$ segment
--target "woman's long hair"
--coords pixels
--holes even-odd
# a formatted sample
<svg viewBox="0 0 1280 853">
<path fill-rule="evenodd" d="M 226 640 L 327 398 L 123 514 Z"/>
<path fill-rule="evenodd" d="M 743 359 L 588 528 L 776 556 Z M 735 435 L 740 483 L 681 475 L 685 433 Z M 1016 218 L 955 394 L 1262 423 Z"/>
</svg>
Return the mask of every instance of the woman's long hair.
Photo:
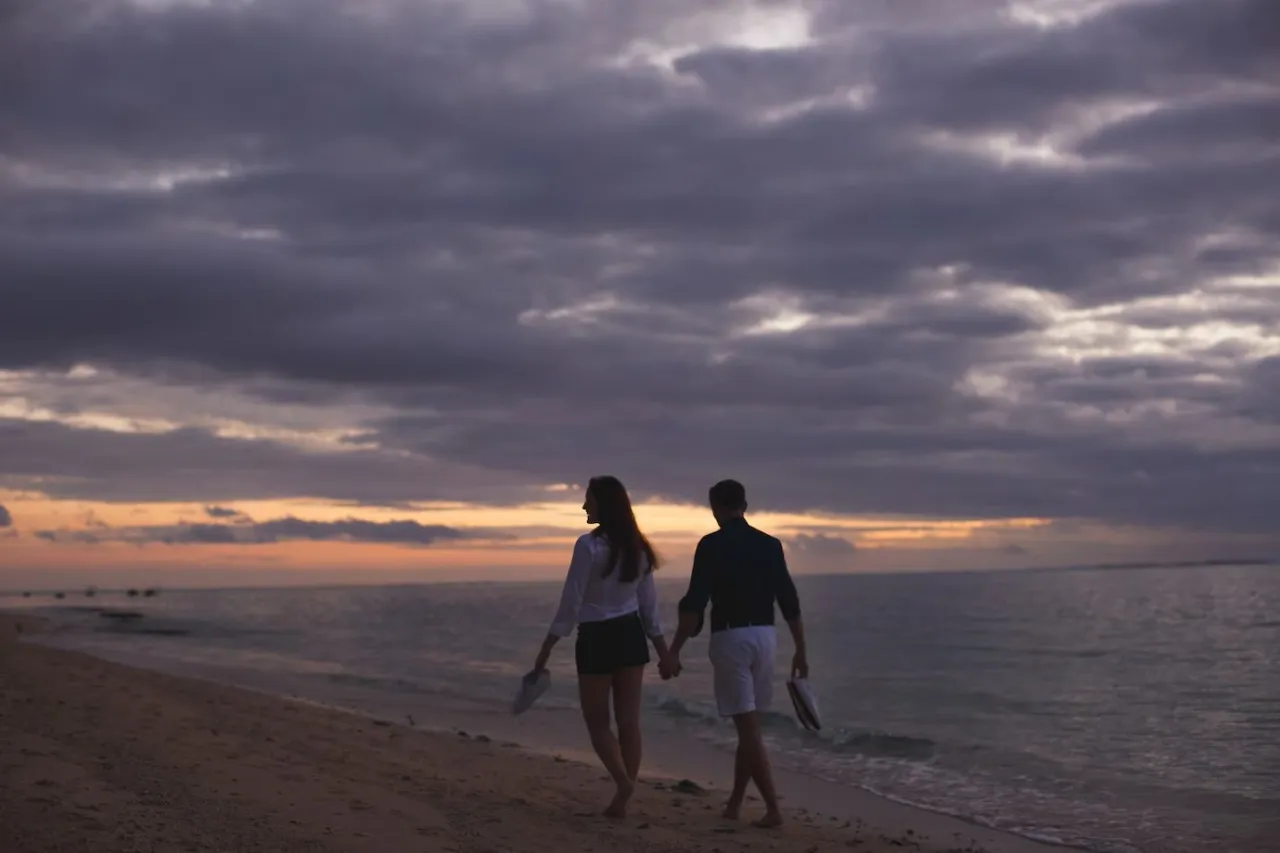
<svg viewBox="0 0 1280 853">
<path fill-rule="evenodd" d="M 647 557 L 648 565 L 647 572 L 658 568 L 658 558 L 653 548 L 638 526 L 628 493 L 623 485 L 616 477 L 606 475 L 592 478 L 588 483 L 588 492 L 595 502 L 595 514 L 599 524 L 596 533 L 606 537 L 610 545 L 610 555 L 608 563 L 603 572 L 603 576 L 609 577 L 616 567 L 619 571 L 619 579 L 624 582 L 635 582 L 641 575 L 641 555 Z"/>
</svg>

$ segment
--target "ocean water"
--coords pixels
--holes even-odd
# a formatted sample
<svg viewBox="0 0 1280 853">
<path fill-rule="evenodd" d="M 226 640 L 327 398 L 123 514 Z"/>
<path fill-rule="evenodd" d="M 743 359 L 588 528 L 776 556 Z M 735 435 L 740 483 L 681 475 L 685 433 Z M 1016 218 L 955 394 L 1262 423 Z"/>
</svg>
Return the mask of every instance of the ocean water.
<svg viewBox="0 0 1280 853">
<path fill-rule="evenodd" d="M 826 725 L 821 735 L 803 732 L 790 715 L 782 685 L 768 727 L 777 765 L 1016 833 L 1106 853 L 1280 851 L 1280 566 L 1233 566 L 819 577 L 798 578 L 810 640 L 810 659 Z M 166 592 L 154 598 L 76 597 L 40 604 L 55 626 L 43 641 L 108 657 L 386 715 L 503 708 L 530 663 L 558 601 L 558 584 L 452 585 Z M 667 737 L 692 738 L 728 749 L 733 731 L 714 715 L 704 635 L 686 650 L 686 674 L 674 682 L 649 681 L 647 719 Z M 556 686 L 531 714 L 568 714 L 574 707 L 571 641 L 557 648 L 552 667 Z M 659 585 L 670 627 L 684 578 L 673 572 Z M 786 672 L 791 646 L 781 626 L 779 678 Z"/>
</svg>

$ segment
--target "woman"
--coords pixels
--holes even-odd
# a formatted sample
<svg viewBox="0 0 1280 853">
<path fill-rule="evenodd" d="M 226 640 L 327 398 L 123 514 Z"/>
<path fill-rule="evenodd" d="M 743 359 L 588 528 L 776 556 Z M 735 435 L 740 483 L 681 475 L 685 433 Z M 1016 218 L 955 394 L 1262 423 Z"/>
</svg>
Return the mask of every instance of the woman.
<svg viewBox="0 0 1280 853">
<path fill-rule="evenodd" d="M 618 478 L 604 475 L 590 480 L 583 505 L 589 524 L 599 525 L 577 539 L 557 614 L 533 666 L 533 675 L 544 671 L 553 646 L 577 627 L 576 656 L 581 709 L 594 748 L 618 788 L 604 814 L 622 819 L 635 789 L 641 758 L 640 706 L 644 668 L 650 661 L 648 641 L 652 641 L 661 661 L 669 656 L 660 622 L 653 573 L 658 564 L 654 550 L 637 525 L 628 494 Z M 619 733 L 615 736 L 610 725 L 610 696 Z"/>
</svg>

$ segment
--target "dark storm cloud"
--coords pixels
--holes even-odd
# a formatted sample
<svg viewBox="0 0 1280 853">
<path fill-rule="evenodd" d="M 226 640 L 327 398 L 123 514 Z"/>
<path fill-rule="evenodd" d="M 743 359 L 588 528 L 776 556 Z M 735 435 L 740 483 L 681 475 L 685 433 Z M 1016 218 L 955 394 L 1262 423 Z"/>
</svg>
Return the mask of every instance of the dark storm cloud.
<svg viewBox="0 0 1280 853">
<path fill-rule="evenodd" d="M 1280 356 L 1273 356 L 1256 363 L 1248 373 L 1244 392 L 1240 395 L 1238 412 L 1244 416 L 1254 418 L 1271 424 L 1280 425 Z"/>
<path fill-rule="evenodd" d="M 252 520 L 250 518 L 239 511 L 232 508 L 215 506 L 206 506 L 204 511 L 209 517 L 217 519 L 231 519 Z"/>
<path fill-rule="evenodd" d="M 382 504 L 447 498 L 516 501 L 600 470 L 616 471 L 643 494 L 700 500 L 715 479 L 738 475 L 772 507 L 973 515 L 1076 515 L 1131 522 L 1269 529 L 1257 506 L 1275 502 L 1273 373 L 1275 299 L 1210 280 L 1213 275 L 1264 275 L 1280 261 L 1280 158 L 1275 149 L 1280 18 L 1270 0 L 1122 2 L 1067 27 L 1028 27 L 997 2 L 911 4 L 815 3 L 815 42 L 762 51 L 717 42 L 676 57 L 670 72 L 617 58 L 668 33 L 683 45 L 688 4 L 605 0 L 580 7 L 535 3 L 509 16 L 468 17 L 470 5 L 379 4 L 377 14 L 337 4 L 285 0 L 268 4 L 28 4 L 0 38 L 0 191 L 0 368 L 45 369 L 90 362 L 173 385 L 235 387 L 273 402 L 323 404 L 357 391 L 390 407 L 346 453 L 307 452 L 275 442 L 220 439 L 195 429 L 139 436 L 0 422 L 0 478 L 65 496 L 214 501 L 301 495 Z M 1142 329 L 1167 336 L 1196 323 L 1230 324 L 1250 332 L 1183 341 L 1157 356 L 1128 354 Z M 999 159 L 990 136 L 1030 147 L 1048 133 L 1058 160 Z M 808 317 L 785 335 L 768 332 L 778 310 Z M 1104 306 L 1110 314 L 1074 318 L 1077 338 L 1062 337 L 1066 313 Z M 1212 290 L 1213 301 L 1168 300 Z"/>
<path fill-rule="evenodd" d="M 884 411 L 871 411 L 851 422 L 846 412 L 797 411 L 786 417 L 737 409 L 732 417 L 709 415 L 666 420 L 624 416 L 595 420 L 591 431 L 573 432 L 553 427 L 563 421 L 475 422 L 449 448 L 462 459 L 479 459 L 525 472 L 531 478 L 569 478 L 581 471 L 614 470 L 638 494 L 701 503 L 708 484 L 727 476 L 745 481 L 757 508 L 875 513 L 891 506 L 896 513 L 986 518 L 1066 515 L 1150 525 L 1213 526 L 1233 530 L 1271 531 L 1280 463 L 1272 449 L 1192 452 L 1156 417 L 1125 440 L 1099 425 L 1068 430 L 1034 423 L 982 428 L 944 419 L 936 423 L 886 420 Z"/>
<path fill-rule="evenodd" d="M 1152 404 L 1164 401 L 1187 405 L 1200 404 L 1225 408 L 1239 397 L 1240 389 L 1236 384 L 1224 382 L 1207 370 L 1205 364 L 1193 358 L 1110 357 L 1084 360 L 1077 364 L 1050 367 L 1032 366 L 1016 371 L 1012 375 L 1035 385 L 1037 393 L 1042 400 L 1064 403 L 1105 406 Z"/>
<path fill-rule="evenodd" d="M 541 490 L 505 473 L 374 450 L 359 449 L 341 453 L 308 451 L 271 441 L 221 438 L 199 429 L 185 429 L 159 434 L 116 433 L 72 428 L 50 423 L 35 423 L 0 419 L 0 487 L 37 488 L 53 496 L 115 501 L 216 501 L 293 496 L 362 501 L 370 506 L 414 500 L 491 500 L 510 504 L 543 496 Z"/>
<path fill-rule="evenodd" d="M 1137 155 L 1147 161 L 1170 163 L 1193 162 L 1205 158 L 1221 159 L 1242 158 L 1250 160 L 1264 159 L 1275 152 L 1276 141 L 1280 138 L 1280 95 L 1270 94 L 1226 98 L 1164 108 L 1110 125 L 1083 141 L 1077 149 L 1085 155 Z"/>
<path fill-rule="evenodd" d="M 323 522 L 287 517 L 259 523 L 243 525 L 211 524 L 207 523 L 94 529 L 90 530 L 40 530 L 35 534 L 38 538 L 57 543 L 92 544 L 119 542 L 141 545 L 156 543 L 170 545 L 201 544 L 249 545 L 301 540 L 321 542 L 335 541 L 424 546 L 475 537 L 470 531 L 439 525 L 424 525 L 411 520 L 376 522 L 357 519 Z"/>
<path fill-rule="evenodd" d="M 622 232 L 664 238 L 657 264 L 670 266 L 658 282 L 644 275 L 630 285 L 659 295 L 713 301 L 728 292 L 749 293 L 764 275 L 789 278 L 816 290 L 884 289 L 919 264 L 943 263 L 969 252 L 993 271 L 1012 269 L 1052 286 L 1078 289 L 1094 278 L 1075 269 L 1084 263 L 1111 264 L 1168 249 L 1169 222 L 1158 235 L 1131 234 L 1128 247 L 1107 236 L 1109 223 L 1131 220 L 1132 204 L 1158 204 L 1170 192 L 1203 198 L 1199 208 L 1233 204 L 1258 181 L 1232 187 L 1227 166 L 1205 175 L 1125 173 L 1088 177 L 1008 171 L 918 147 L 891 118 L 910 93 L 930 91 L 965 116 L 975 115 L 974 98 L 990 95 L 1012 122 L 1027 115 L 999 86 L 957 84 L 954 77 L 986 56 L 961 37 L 934 34 L 953 50 L 923 52 L 952 89 L 915 83 L 897 87 L 889 74 L 867 78 L 883 90 L 870 110 L 821 109 L 764 126 L 706 100 L 677 95 L 652 72 L 586 71 L 568 43 L 558 64 L 535 50 L 522 87 L 500 70 L 484 76 L 461 52 L 429 51 L 404 43 L 410 27 L 394 32 L 314 13 L 292 22 L 287 4 L 272 12 L 193 9 L 110 17 L 30 71 L 31 85 L 18 87 L 17 131 L 44 130 L 40 151 L 56 150 L 49 136 L 81 142 L 92 132 L 94 151 L 111 150 L 113 158 L 145 157 L 151 166 L 174 156 L 156 147 L 170 145 L 189 158 L 242 164 L 229 180 L 197 182 L 154 205 L 155 215 L 222 216 L 248 226 L 281 227 L 297 238 L 348 242 L 364 234 L 405 252 L 397 236 L 411 237 L 415 249 L 454 242 L 456 226 L 536 228 L 548 239 L 567 234 Z M 86 104 L 67 103 L 69 81 L 103 52 L 129 60 L 94 72 L 113 76 L 111 90 L 137 93 L 123 104 L 88 95 Z M 748 233 L 756 247 L 733 262 L 722 258 L 695 288 L 679 270 L 704 248 L 675 236 L 734 242 Z M 1107 52 L 1071 30 L 1064 77 L 1088 73 Z M 833 87 L 828 72 L 792 72 L 792 95 L 823 95 Z M 436 22 L 438 38 L 491 40 L 492 33 L 462 29 L 448 18 Z M 1029 256 L 1019 233 L 1034 227 L 1035 242 L 1056 231 L 1054 254 Z M 877 50 L 915 66 L 922 61 L 918 44 L 890 42 Z M 1000 31 L 1032 60 L 1042 59 L 1041 36 Z M 534 43 L 561 33 L 568 24 L 556 20 L 510 36 Z M 723 52 L 686 56 L 685 67 L 702 69 Z M 188 79 L 154 71 L 169 66 L 202 69 Z M 1002 86 L 1025 85 L 1026 73 L 997 73 Z M 1120 80 L 1111 89 L 1074 94 L 1122 96 L 1129 90 Z M 149 38 L 149 26 L 168 26 L 167 39 Z M 779 64 L 767 54 L 734 61 Z M 1060 99 L 1034 85 L 1040 103 Z M 478 249 L 490 252 L 498 240 L 491 233 Z M 245 137 L 256 141 L 253 153 L 238 149 Z"/>
<path fill-rule="evenodd" d="M 412 520 L 374 522 L 358 519 L 350 519 L 334 522 L 319 522 L 288 518 L 253 524 L 253 536 L 260 541 L 274 541 L 294 539 L 314 541 L 328 541 L 339 540 L 369 542 L 428 545 L 438 541 L 466 538 L 467 534 L 457 529 L 440 525 L 424 525 Z"/>
<path fill-rule="evenodd" d="M 534 334 L 485 326 L 482 315 L 460 316 L 413 302 L 410 293 L 379 293 L 375 284 L 362 303 L 362 285 L 377 273 L 366 265 L 323 264 L 229 239 L 171 237 L 157 245 L 141 238 L 12 238 L 0 233 L 0 278 L 5 279 L 8 308 L 0 317 L 0 363 L 18 367 L 98 360 L 133 366 L 162 356 L 242 375 L 265 370 L 296 378 L 375 383 L 461 381 L 487 373 L 494 382 L 520 382 L 519 349 L 538 349 Z"/>
<path fill-rule="evenodd" d="M 1158 0 L 1121 3 L 1074 26 L 1037 30 L 1006 23 L 959 32 L 934 29 L 880 40 L 877 75 L 902 115 L 929 126 L 1001 129 L 1019 131 L 1039 129 L 1060 110 L 1113 98 L 1147 99 L 1190 94 L 1211 94 L 1224 83 L 1273 82 L 1280 65 L 1280 23 L 1271 0 L 1226 0 L 1209 4 L 1199 0 Z"/>
</svg>

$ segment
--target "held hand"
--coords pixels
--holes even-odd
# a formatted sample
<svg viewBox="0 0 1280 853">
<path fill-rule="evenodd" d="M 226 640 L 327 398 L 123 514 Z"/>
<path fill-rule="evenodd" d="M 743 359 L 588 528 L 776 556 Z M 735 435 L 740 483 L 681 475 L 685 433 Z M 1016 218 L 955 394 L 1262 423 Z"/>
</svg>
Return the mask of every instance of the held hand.
<svg viewBox="0 0 1280 853">
<path fill-rule="evenodd" d="M 809 674 L 809 667 L 807 659 L 807 653 L 803 650 L 797 650 L 793 658 L 791 672 L 792 678 L 807 679 Z"/>
<path fill-rule="evenodd" d="M 663 680 L 670 680 L 673 678 L 678 677 L 682 670 L 682 666 L 678 656 L 673 654 L 667 656 L 659 662 L 659 672 Z"/>
</svg>

